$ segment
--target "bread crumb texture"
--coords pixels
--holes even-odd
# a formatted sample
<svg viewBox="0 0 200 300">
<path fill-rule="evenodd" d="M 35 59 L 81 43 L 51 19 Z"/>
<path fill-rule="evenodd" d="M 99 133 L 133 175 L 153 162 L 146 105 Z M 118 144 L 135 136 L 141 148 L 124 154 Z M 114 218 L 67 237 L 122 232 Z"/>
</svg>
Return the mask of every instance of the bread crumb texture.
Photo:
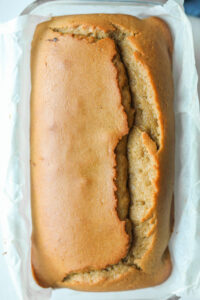
<svg viewBox="0 0 200 300">
<path fill-rule="evenodd" d="M 115 15 L 97 14 L 56 17 L 37 26 L 32 45 L 31 65 L 32 75 L 31 114 L 31 185 L 33 229 L 32 238 L 32 261 L 33 273 L 38 283 L 44 287 L 68 287 L 73 289 L 89 291 L 115 291 L 141 288 L 156 285 L 164 281 L 171 273 L 171 262 L 167 247 L 171 231 L 171 206 L 173 194 L 174 170 L 174 136 L 173 89 L 171 63 L 172 55 L 172 39 L 167 25 L 160 19 L 153 17 L 143 20 L 127 15 Z"/>
</svg>

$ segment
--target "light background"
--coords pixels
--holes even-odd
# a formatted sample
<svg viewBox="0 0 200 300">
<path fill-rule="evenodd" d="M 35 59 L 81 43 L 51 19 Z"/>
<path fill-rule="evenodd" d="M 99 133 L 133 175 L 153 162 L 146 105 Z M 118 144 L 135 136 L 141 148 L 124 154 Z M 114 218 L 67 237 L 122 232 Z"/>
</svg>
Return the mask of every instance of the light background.
<svg viewBox="0 0 200 300">
<path fill-rule="evenodd" d="M 3 254 L 2 244 L 3 242 L 0 235 L 0 300 L 17 300 L 15 290 L 11 281 L 6 264 L 5 259 L 6 254 L 4 252 Z M 33 1 L 29 0 L 0 0 L 0 23 L 5 22 L 19 15 L 24 9 L 27 6 Z M 190 17 L 190 20 L 192 25 L 194 36 L 195 49 L 197 66 L 199 77 L 200 79 L 200 33 L 199 35 L 200 29 L 200 19 Z M 200 95 L 200 81 L 199 83 L 199 97 Z M 186 300 L 190 300 L 192 299 L 188 299 Z M 35 299 L 38 300 L 40 299 Z"/>
</svg>

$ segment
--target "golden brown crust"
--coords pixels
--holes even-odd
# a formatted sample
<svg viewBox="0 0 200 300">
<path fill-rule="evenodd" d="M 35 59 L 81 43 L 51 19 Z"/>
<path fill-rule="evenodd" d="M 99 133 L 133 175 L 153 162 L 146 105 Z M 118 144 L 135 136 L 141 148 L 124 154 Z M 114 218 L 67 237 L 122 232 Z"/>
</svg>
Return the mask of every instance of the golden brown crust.
<svg viewBox="0 0 200 300">
<path fill-rule="evenodd" d="M 122 136 L 128 133 L 127 119 L 121 104 L 121 96 L 116 79 L 117 73 L 113 65 L 112 61 L 116 53 L 114 42 L 109 39 L 103 39 L 95 43 L 90 43 L 85 39 L 78 40 L 69 35 L 65 37 L 59 36 L 57 42 L 47 41 L 56 37 L 54 33 L 48 33 L 46 44 L 42 43 L 36 53 L 33 69 L 32 81 L 34 88 L 32 92 L 32 117 L 37 116 L 32 127 L 31 140 L 33 219 L 34 228 L 33 235 L 33 247 L 32 252 L 35 269 L 40 271 L 41 281 L 43 273 L 51 273 L 59 267 L 61 279 L 70 272 L 86 271 L 90 268 L 95 269 L 101 269 L 109 265 L 118 263 L 127 254 L 129 239 L 125 229 L 125 222 L 119 220 L 116 210 L 117 200 L 115 196 L 115 159 L 114 150 Z M 88 57 L 93 61 L 92 65 L 85 62 Z M 60 249 L 58 253 L 54 245 L 59 245 Z M 91 89 L 86 83 L 92 82 Z M 61 81 L 64 88 L 59 87 Z M 70 133 L 66 134 L 68 130 L 70 127 Z"/>
<path fill-rule="evenodd" d="M 168 27 L 162 20 L 153 17 L 145 20 L 140 20 L 131 16 L 121 15 L 103 15 L 84 15 L 57 17 L 38 26 L 33 42 L 32 53 L 31 158 L 33 232 L 32 255 L 33 271 L 39 283 L 44 286 L 67 287 L 80 290 L 97 291 L 109 291 L 141 288 L 158 284 L 165 280 L 171 272 L 171 264 L 169 255 L 166 249 L 170 235 L 170 213 L 174 177 L 174 131 L 173 108 L 173 90 L 171 68 L 172 40 Z M 135 233 L 135 250 L 133 244 L 126 262 L 122 260 L 127 254 L 129 239 L 125 229 L 125 222 L 119 219 L 116 213 L 116 197 L 112 194 L 115 189 L 113 180 L 117 174 L 111 173 L 115 165 L 114 157 L 109 156 L 107 168 L 99 169 L 102 178 L 110 183 L 103 196 L 105 206 L 99 205 L 99 201 L 89 202 L 90 197 L 94 198 L 96 191 L 87 188 L 76 194 L 80 184 L 75 185 L 79 177 L 73 165 L 61 172 L 57 172 L 61 166 L 66 165 L 68 160 L 61 155 L 70 155 L 72 148 L 61 150 L 68 142 L 68 131 L 74 139 L 85 134 L 81 127 L 86 121 L 77 119 L 79 107 L 74 112 L 75 104 L 69 102 L 69 106 L 76 118 L 73 119 L 73 114 L 66 111 L 64 106 L 66 99 L 77 99 L 77 90 L 91 82 L 88 89 L 96 92 L 95 97 L 100 100 L 96 82 L 106 77 L 102 90 L 105 99 L 110 99 L 109 109 L 104 106 L 102 120 L 109 120 L 109 124 L 113 129 L 113 134 L 106 132 L 112 144 L 112 154 L 120 139 L 128 133 L 127 120 L 125 116 L 115 68 L 112 63 L 117 51 L 112 35 L 118 30 L 125 35 L 117 37 L 129 45 L 134 61 L 145 75 L 147 88 L 152 94 L 150 107 L 153 112 L 144 111 L 143 118 L 139 113 L 140 108 L 135 100 L 135 133 L 129 143 L 130 158 L 135 147 L 134 138 L 140 139 L 146 159 L 151 161 L 151 169 L 155 171 L 152 176 L 151 205 L 140 217 L 134 215 L 134 198 L 131 203 L 133 230 L 133 242 Z M 94 122 L 99 116 L 86 113 L 94 109 L 92 104 L 85 114 L 89 124 L 93 124 L 89 131 L 92 138 L 91 147 L 96 146 L 96 153 L 106 147 L 104 134 L 102 144 L 96 138 Z M 81 165 L 85 162 L 85 169 L 89 164 L 88 155 L 81 157 L 74 155 L 71 159 Z M 131 75 L 127 70 L 131 92 L 137 96 L 140 86 L 131 82 Z M 83 230 L 85 225 L 80 216 L 92 216 L 88 227 Z M 90 143 L 90 139 L 86 136 L 82 146 Z M 98 77 L 94 78 L 89 76 L 94 73 L 94 66 Z M 78 61 L 77 68 L 72 67 L 73 60 Z M 106 112 L 112 111 L 112 123 Z M 53 120 L 60 120 L 59 130 Z M 86 90 L 83 98 L 91 99 Z M 96 190 L 102 190 L 105 180 L 99 186 Z M 48 168 L 56 168 L 56 172 L 51 173 Z M 88 64 L 88 56 L 94 64 Z M 132 67 L 123 61 L 127 69 Z M 134 171 L 131 180 L 135 184 Z M 60 200 L 52 202 L 58 195 Z M 106 154 L 101 158 L 106 162 Z M 80 77 L 80 65 L 83 69 Z M 107 92 L 105 86 L 111 87 Z M 93 173 L 89 182 L 94 179 Z M 136 195 L 133 190 L 132 199 Z M 65 197 L 70 194 L 69 201 Z M 88 199 L 86 207 L 84 199 Z M 44 166 L 43 157 L 47 162 Z M 107 266 L 112 268 L 104 271 Z M 73 214 L 78 208 L 78 214 Z M 87 62 L 84 70 L 84 61 Z M 92 194 L 87 196 L 89 190 Z M 56 47 L 61 41 L 61 46 Z M 96 229 L 101 227 L 101 232 Z M 79 277 L 79 272 L 84 273 Z M 104 103 L 102 98 L 100 105 Z M 155 114 L 155 120 L 151 119 Z M 63 186 L 69 187 L 63 190 Z M 116 229 L 110 232 L 110 228 Z M 138 251 L 141 247 L 140 256 Z"/>
</svg>

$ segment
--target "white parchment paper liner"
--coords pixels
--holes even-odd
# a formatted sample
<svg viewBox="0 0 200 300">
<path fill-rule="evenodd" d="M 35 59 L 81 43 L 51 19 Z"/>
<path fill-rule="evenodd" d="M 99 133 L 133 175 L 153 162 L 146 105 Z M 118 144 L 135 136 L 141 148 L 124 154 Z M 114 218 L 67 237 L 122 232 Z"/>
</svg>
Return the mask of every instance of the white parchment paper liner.
<svg viewBox="0 0 200 300">
<path fill-rule="evenodd" d="M 174 0 L 170 0 L 163 6 L 156 6 L 148 9 L 144 6 L 134 6 L 88 5 L 70 6 L 54 5 L 54 15 L 86 13 L 129 13 L 143 18 L 151 15 L 159 16 L 167 21 L 170 26 L 174 39 L 174 47 L 173 68 L 175 91 L 176 144 L 175 179 L 175 227 L 170 243 L 171 256 L 173 261 L 173 272 L 169 279 L 161 285 L 156 287 L 132 291 L 109 293 L 95 293 L 77 292 L 66 289 L 58 290 L 42 289 L 32 279 L 30 257 L 31 235 L 30 188 L 29 151 L 29 109 L 31 87 L 30 80 L 30 56 L 31 42 L 36 25 L 48 18 L 48 7 L 40 11 L 41 16 L 23 16 L 0 26 L 0 89 L 1 93 L 0 108 L 0 135 L 1 139 L 0 154 L 0 209 L 1 213 L 0 222 L 7 262 L 19 299 L 28 300 L 52 299 L 93 300 L 130 300 L 137 299 L 149 300 L 166 299 L 174 294 L 194 300 L 200 298 L 200 168 L 200 116 L 197 89 L 197 74 L 195 66 L 192 32 L 189 22 L 182 9 Z"/>
</svg>

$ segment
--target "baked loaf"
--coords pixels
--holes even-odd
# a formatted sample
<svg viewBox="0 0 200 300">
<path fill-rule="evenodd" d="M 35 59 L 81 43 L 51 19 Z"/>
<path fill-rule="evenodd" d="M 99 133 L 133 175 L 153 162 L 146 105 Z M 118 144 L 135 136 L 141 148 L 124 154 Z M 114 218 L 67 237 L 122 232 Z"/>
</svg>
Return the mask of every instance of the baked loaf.
<svg viewBox="0 0 200 300">
<path fill-rule="evenodd" d="M 171 271 L 171 262 L 167 246 L 172 228 L 172 205 L 174 174 L 174 137 L 173 88 L 171 64 L 172 40 L 168 26 L 161 20 L 154 17 L 142 20 L 126 15 L 115 15 L 97 14 L 56 17 L 37 26 L 32 45 L 31 69 L 32 75 L 31 114 L 31 186 L 33 231 L 32 236 L 32 264 L 34 276 L 39 284 L 44 287 L 68 287 L 73 289 L 91 291 L 113 291 L 142 288 L 159 284 L 167 278 Z"/>
</svg>

